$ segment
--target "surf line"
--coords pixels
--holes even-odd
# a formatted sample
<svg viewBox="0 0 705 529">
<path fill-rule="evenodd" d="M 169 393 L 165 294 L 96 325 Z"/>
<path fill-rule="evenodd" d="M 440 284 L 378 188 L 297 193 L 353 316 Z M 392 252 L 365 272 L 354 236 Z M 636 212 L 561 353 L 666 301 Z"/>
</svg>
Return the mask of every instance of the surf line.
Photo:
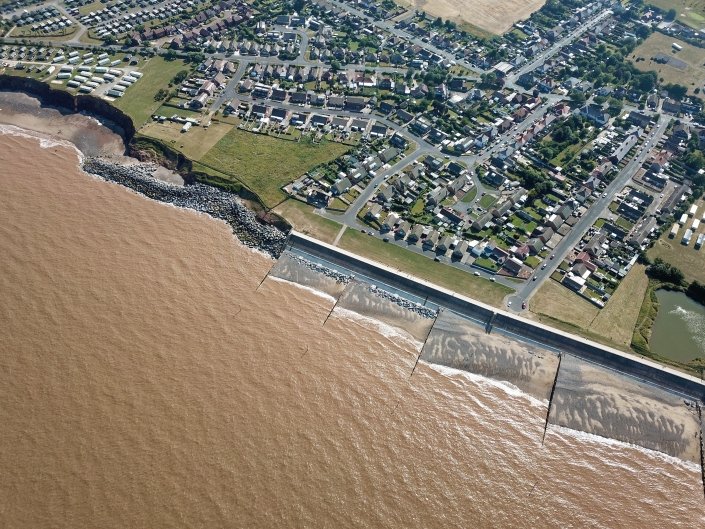
<svg viewBox="0 0 705 529">
<path fill-rule="evenodd" d="M 542 440 L 542 446 L 544 445 L 550 414 L 552 404 L 559 374 L 563 353 L 559 352 L 558 357 L 558 365 L 556 370 L 556 374 L 554 380 L 549 398 L 548 406 L 544 428 Z"/>
</svg>

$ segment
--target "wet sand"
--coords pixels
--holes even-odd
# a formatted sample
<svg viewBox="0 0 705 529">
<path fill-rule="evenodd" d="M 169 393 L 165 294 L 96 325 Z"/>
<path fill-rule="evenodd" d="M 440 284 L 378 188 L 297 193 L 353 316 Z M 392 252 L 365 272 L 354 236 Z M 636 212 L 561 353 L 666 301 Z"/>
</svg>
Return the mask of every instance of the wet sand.
<svg viewBox="0 0 705 529">
<path fill-rule="evenodd" d="M 449 311 L 442 311 L 436 321 L 423 349 L 422 359 L 427 362 L 466 371 L 498 380 L 508 382 L 540 400 L 548 401 L 558 365 L 558 355 L 541 348 L 513 340 L 496 333 L 487 334 L 477 323 L 470 321 Z"/>
<path fill-rule="evenodd" d="M 88 115 L 72 113 L 67 110 L 45 105 L 37 98 L 23 93 L 0 91 L 0 124 L 11 125 L 37 132 L 73 143 L 85 156 L 108 158 L 118 163 L 128 164 L 139 164 L 139 160 L 125 155 L 125 144 L 121 135 L 123 131 L 113 123 L 102 121 Z M 164 181 L 176 184 L 183 185 L 183 178 L 178 174 L 160 166 L 154 176 Z"/>
<path fill-rule="evenodd" d="M 563 355 L 549 418 L 550 423 L 659 451 L 695 463 L 700 463 L 700 423 L 695 407 L 686 404 L 683 398 L 632 378 L 589 363 L 569 355 Z"/>
<path fill-rule="evenodd" d="M 376 286 L 354 279 L 347 286 L 338 301 L 336 308 L 351 311 L 366 317 L 380 321 L 392 327 L 403 331 L 413 338 L 419 345 L 419 350 L 430 331 L 435 319 L 423 316 L 385 297 L 384 291 L 375 292 Z"/>
<path fill-rule="evenodd" d="M 269 276 L 289 281 L 324 293 L 336 300 L 341 296 L 350 278 L 345 279 L 342 274 L 331 271 L 327 272 L 320 267 L 316 267 L 303 261 L 295 256 L 285 252 L 278 259 L 270 271 Z"/>
</svg>

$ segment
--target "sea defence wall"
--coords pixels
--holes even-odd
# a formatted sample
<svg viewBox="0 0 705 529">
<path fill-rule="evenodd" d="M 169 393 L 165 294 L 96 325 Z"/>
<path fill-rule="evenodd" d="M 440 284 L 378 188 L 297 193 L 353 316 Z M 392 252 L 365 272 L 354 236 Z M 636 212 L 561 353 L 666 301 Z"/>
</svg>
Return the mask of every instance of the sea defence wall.
<svg viewBox="0 0 705 529">
<path fill-rule="evenodd" d="M 314 239 L 293 230 L 289 235 L 288 247 L 303 254 L 360 275 L 406 293 L 416 300 L 434 304 L 471 320 L 485 327 L 486 332 L 496 331 L 522 342 L 528 342 L 553 351 L 566 353 L 689 398 L 705 401 L 705 382 L 657 363 L 628 354 L 511 314 L 455 293 L 401 272 Z"/>
</svg>

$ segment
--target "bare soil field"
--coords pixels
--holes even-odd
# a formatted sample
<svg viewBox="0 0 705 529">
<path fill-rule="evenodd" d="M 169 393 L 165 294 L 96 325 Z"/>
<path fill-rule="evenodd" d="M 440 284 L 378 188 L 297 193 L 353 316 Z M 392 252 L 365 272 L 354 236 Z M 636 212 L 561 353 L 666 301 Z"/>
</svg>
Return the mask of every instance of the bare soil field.
<svg viewBox="0 0 705 529">
<path fill-rule="evenodd" d="M 396 0 L 400 4 L 427 11 L 430 15 L 472 25 L 493 34 L 501 34 L 509 30 L 514 22 L 524 19 L 539 9 L 545 4 L 545 0 L 411 0 Z"/>
</svg>

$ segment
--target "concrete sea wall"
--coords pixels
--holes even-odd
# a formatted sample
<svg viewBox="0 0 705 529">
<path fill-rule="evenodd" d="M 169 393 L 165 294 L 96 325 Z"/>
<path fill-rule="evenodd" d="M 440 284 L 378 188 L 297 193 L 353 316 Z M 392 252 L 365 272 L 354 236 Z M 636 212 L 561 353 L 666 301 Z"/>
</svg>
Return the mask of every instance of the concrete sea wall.
<svg viewBox="0 0 705 529">
<path fill-rule="evenodd" d="M 701 401 L 705 400 L 705 382 L 689 375 L 658 364 L 522 318 L 457 294 L 322 242 L 292 230 L 287 243 L 290 248 L 334 265 L 408 293 L 414 298 L 437 305 L 484 326 L 487 331 L 499 332 L 519 341 L 528 342 L 553 351 L 568 353 L 584 360 L 592 362 L 683 396 Z"/>
</svg>

